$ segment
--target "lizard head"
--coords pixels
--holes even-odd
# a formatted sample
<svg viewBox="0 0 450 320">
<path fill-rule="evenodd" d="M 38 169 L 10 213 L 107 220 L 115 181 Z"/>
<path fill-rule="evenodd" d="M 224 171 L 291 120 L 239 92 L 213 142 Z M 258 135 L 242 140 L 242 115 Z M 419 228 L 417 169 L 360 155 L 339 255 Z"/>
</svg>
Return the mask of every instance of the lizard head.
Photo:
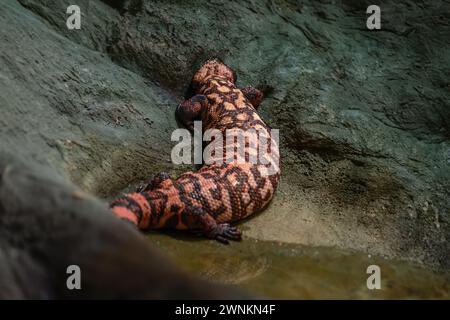
<svg viewBox="0 0 450 320">
<path fill-rule="evenodd" d="M 192 80 L 192 84 L 194 89 L 200 88 L 210 76 L 218 76 L 223 77 L 235 84 L 236 80 L 236 75 L 232 69 L 218 59 L 214 58 L 207 61 L 203 64 L 195 74 Z"/>
</svg>

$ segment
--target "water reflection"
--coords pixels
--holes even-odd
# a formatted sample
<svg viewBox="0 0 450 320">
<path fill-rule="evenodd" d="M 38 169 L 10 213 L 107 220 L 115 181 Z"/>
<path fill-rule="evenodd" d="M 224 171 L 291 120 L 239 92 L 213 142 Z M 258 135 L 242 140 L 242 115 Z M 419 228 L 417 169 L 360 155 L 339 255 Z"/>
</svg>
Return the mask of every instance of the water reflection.
<svg viewBox="0 0 450 320">
<path fill-rule="evenodd" d="M 225 246 L 213 241 L 203 240 L 183 239 L 182 236 L 171 234 L 149 233 L 148 238 L 172 257 L 180 267 L 212 281 L 240 286 L 255 294 L 271 298 L 302 299 L 414 299 L 425 299 L 429 298 L 450 299 L 450 275 L 437 273 L 411 263 L 377 257 L 370 257 L 365 254 L 328 248 L 314 248 L 297 245 L 245 239 L 243 242 Z M 365 284 L 369 275 L 365 271 L 372 263 L 381 267 L 381 290 L 369 290 Z"/>
</svg>

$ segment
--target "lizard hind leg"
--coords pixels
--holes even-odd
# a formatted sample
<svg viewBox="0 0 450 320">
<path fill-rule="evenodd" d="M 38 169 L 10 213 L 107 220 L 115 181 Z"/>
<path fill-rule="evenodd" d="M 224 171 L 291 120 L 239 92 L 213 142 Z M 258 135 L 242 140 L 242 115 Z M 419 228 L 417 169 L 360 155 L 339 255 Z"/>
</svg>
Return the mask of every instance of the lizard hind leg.
<svg viewBox="0 0 450 320">
<path fill-rule="evenodd" d="M 214 239 L 224 244 L 228 244 L 229 240 L 240 241 L 242 238 L 242 233 L 235 227 L 227 223 L 217 223 L 213 217 L 200 208 L 195 207 L 193 208 L 187 209 L 183 212 L 186 214 L 186 223 L 188 228 L 199 232 L 203 235 L 210 239 Z"/>
<path fill-rule="evenodd" d="M 161 172 L 156 175 L 147 183 L 138 187 L 136 191 L 139 192 L 145 192 L 153 190 L 159 188 L 164 188 L 165 186 L 170 184 L 172 180 L 169 174 L 165 172 Z"/>
</svg>

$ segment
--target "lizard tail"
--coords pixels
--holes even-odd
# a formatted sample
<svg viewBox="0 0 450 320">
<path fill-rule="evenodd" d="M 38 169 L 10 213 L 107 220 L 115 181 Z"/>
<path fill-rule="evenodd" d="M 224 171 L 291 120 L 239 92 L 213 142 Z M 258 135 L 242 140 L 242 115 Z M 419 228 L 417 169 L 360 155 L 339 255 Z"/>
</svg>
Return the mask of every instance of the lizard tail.
<svg viewBox="0 0 450 320">
<path fill-rule="evenodd" d="M 119 218 L 130 222 L 137 227 L 141 229 L 146 229 L 149 223 L 150 207 L 147 200 L 142 194 L 138 193 L 132 193 L 123 196 L 113 201 L 110 205 L 112 212 Z"/>
</svg>

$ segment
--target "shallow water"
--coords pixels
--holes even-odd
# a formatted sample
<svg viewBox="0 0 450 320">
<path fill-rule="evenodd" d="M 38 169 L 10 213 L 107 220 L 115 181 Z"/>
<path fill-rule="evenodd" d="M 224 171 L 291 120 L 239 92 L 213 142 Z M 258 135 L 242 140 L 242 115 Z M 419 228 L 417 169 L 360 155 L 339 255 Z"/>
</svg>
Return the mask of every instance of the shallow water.
<svg viewBox="0 0 450 320">
<path fill-rule="evenodd" d="M 171 257 L 182 268 L 209 280 L 239 286 L 256 295 L 271 298 L 302 299 L 428 299 L 450 299 L 450 274 L 436 273 L 417 265 L 407 262 L 369 256 L 361 253 L 328 248 L 315 248 L 298 245 L 254 240 L 246 238 L 244 241 L 226 246 L 213 241 L 193 238 L 175 234 L 150 233 L 148 238 Z M 367 267 L 375 264 L 381 268 L 381 290 L 369 290 L 366 285 L 367 279 L 370 275 L 366 273 Z"/>
</svg>

